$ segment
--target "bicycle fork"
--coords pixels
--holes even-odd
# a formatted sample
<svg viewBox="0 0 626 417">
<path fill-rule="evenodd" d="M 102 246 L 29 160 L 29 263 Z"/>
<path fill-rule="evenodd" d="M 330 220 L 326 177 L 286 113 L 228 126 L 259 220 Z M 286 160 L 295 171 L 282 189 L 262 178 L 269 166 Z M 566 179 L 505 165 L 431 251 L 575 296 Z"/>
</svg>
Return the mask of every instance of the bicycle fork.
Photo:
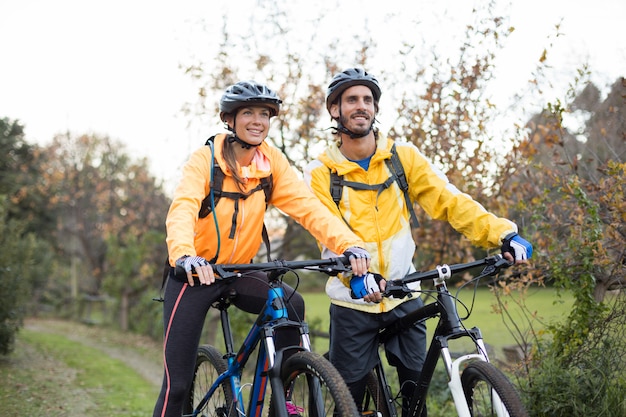
<svg viewBox="0 0 626 417">
<path fill-rule="evenodd" d="M 459 417 L 470 417 L 472 416 L 464 390 L 461 379 L 461 375 L 463 367 L 466 363 L 479 360 L 480 361 L 489 362 L 487 351 L 479 329 L 475 328 L 466 331 L 474 341 L 477 348 L 476 353 L 466 354 L 459 357 L 453 360 L 451 356 L 447 343 L 448 338 L 440 338 L 441 348 L 441 355 L 449 380 L 448 385 Z M 498 417 L 508 417 L 509 415 L 496 392 L 492 390 L 493 401 Z"/>
<path fill-rule="evenodd" d="M 453 360 L 450 354 L 446 339 L 444 344 L 441 348 L 441 355 L 449 380 L 448 385 L 456 407 L 459 417 L 471 417 L 471 413 L 469 409 L 461 381 L 461 365 L 469 361 L 476 360 L 489 361 L 484 343 L 481 338 L 476 338 L 475 341 L 478 348 L 476 353 L 463 355 Z M 478 329 L 473 329 L 469 332 L 476 330 L 479 332 Z"/>
</svg>

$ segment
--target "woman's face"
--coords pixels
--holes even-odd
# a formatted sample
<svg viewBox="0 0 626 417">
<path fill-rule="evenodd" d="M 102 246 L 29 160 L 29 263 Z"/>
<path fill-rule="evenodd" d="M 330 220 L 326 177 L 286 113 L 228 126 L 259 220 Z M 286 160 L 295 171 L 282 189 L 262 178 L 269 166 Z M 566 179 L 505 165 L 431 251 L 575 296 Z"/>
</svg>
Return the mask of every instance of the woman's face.
<svg viewBox="0 0 626 417">
<path fill-rule="evenodd" d="M 235 134 L 245 142 L 254 145 L 260 144 L 268 135 L 271 113 L 267 107 L 261 106 L 252 106 L 239 108 L 233 121 L 228 121 L 229 125 L 235 124 L 234 125 Z"/>
</svg>

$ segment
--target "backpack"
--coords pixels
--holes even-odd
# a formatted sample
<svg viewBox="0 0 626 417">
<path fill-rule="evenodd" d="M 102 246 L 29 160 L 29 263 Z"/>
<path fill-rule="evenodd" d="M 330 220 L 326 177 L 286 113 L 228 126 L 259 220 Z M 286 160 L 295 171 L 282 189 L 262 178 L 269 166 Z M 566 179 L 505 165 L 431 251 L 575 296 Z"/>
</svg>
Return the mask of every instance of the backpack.
<svg viewBox="0 0 626 417">
<path fill-rule="evenodd" d="M 236 222 L 236 218 L 238 213 L 238 203 L 240 199 L 245 200 L 254 193 L 263 189 L 265 196 L 266 209 L 270 201 L 273 189 L 273 175 L 260 179 L 260 184 L 247 194 L 243 194 L 238 192 L 226 192 L 222 190 L 225 175 L 217 161 L 213 160 L 213 170 L 210 188 L 213 192 L 213 196 L 210 194 L 203 199 L 199 213 L 199 218 L 204 218 L 212 212 L 212 208 L 217 205 L 221 197 L 228 198 L 235 201 L 235 210 L 233 214 L 233 221 L 229 238 L 234 238 Z M 269 239 L 266 227 L 264 222 L 262 233 L 263 240 L 267 248 L 267 253 L 268 261 L 270 261 L 270 246 Z M 205 145 L 213 148 L 212 144 L 214 139 L 214 135 L 206 141 Z M 208 262 L 213 263 L 217 260 L 219 252 Z M 213 197 L 213 202 L 210 201 Z"/>
<path fill-rule="evenodd" d="M 199 212 L 199 218 L 204 218 L 209 215 L 222 197 L 235 200 L 235 209 L 233 216 L 230 238 L 234 238 L 238 208 L 238 201 L 247 199 L 251 195 L 256 192 L 262 190 L 265 194 L 266 210 L 269 203 L 273 189 L 273 175 L 260 179 L 261 183 L 247 194 L 236 192 L 226 192 L 222 190 L 225 175 L 217 161 L 213 160 L 213 167 L 210 188 L 213 192 L 212 196 L 210 192 L 203 200 Z M 161 289 L 161 296 L 152 300 L 162 302 L 164 301 L 162 294 L 166 282 L 170 272 L 171 267 L 169 263 L 169 258 L 166 258 L 163 273 L 163 279 Z M 267 256 L 268 262 L 271 261 L 271 250 L 269 238 L 265 222 L 262 231 L 262 237 L 267 250 Z M 210 146 L 214 153 L 213 142 L 215 136 L 211 136 L 205 143 L 206 146 Z M 219 254 L 220 249 L 208 263 L 215 263 Z"/>
<path fill-rule="evenodd" d="M 396 150 L 396 145 L 394 144 L 391 149 L 391 158 L 385 161 L 389 170 L 392 174 L 384 183 L 371 185 L 358 182 L 344 180 L 343 176 L 339 176 L 336 172 L 330 171 L 330 192 L 334 202 L 338 207 L 342 196 L 344 186 L 357 190 L 378 190 L 378 194 L 385 190 L 395 181 L 404 194 L 405 202 L 410 214 L 410 224 L 414 229 L 420 226 L 408 193 L 409 185 L 401 162 Z"/>
</svg>

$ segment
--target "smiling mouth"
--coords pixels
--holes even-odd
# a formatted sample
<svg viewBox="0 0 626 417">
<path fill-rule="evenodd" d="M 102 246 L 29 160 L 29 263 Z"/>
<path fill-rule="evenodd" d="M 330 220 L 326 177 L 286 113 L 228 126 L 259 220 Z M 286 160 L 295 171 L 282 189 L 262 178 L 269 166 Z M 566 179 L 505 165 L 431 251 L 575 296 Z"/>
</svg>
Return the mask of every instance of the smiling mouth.
<svg viewBox="0 0 626 417">
<path fill-rule="evenodd" d="M 350 118 L 355 119 L 361 119 L 367 121 L 369 120 L 369 115 L 361 113 L 357 113 Z"/>
</svg>

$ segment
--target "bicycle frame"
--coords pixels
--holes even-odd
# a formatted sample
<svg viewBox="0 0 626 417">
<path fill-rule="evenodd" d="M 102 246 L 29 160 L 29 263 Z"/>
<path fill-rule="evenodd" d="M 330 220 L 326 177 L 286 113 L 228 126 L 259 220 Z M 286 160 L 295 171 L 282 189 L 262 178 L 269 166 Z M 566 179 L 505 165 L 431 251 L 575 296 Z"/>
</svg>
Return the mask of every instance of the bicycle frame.
<svg viewBox="0 0 626 417">
<path fill-rule="evenodd" d="M 283 288 L 280 285 L 279 277 L 292 268 L 307 269 L 298 265 L 310 265 L 312 261 L 275 261 L 270 263 L 235 265 L 229 265 L 226 271 L 223 265 L 213 265 L 216 274 L 223 279 L 229 279 L 241 276 L 241 272 L 229 272 L 233 270 L 263 270 L 265 266 L 270 270 L 268 295 L 265 307 L 258 316 L 237 353 L 235 351 L 228 311 L 230 304 L 230 295 L 221 298 L 215 306 L 219 310 L 226 350 L 227 370 L 216 379 L 191 415 L 198 416 L 214 392 L 228 379 L 234 408 L 240 416 L 261 417 L 263 409 L 268 380 L 272 389 L 272 400 L 277 404 L 286 404 L 280 372 L 285 350 L 311 351 L 308 325 L 304 322 L 289 321 Z M 282 327 L 291 327 L 298 328 L 300 333 L 300 346 L 287 346 L 276 352 L 273 335 L 276 329 Z M 258 344 L 258 351 L 256 364 L 248 406 L 245 406 L 242 390 L 241 377 L 244 368 Z M 336 259 L 320 261 L 316 270 L 327 273 L 346 270 L 344 263 Z M 285 407 L 276 407 L 274 416 L 279 417 L 288 417 Z M 325 271 L 321 266 L 328 267 Z M 279 268 L 284 264 L 286 268 Z"/>
<path fill-rule="evenodd" d="M 453 296 L 448 291 L 445 280 L 451 277 L 452 273 L 487 265 L 484 275 L 492 275 L 505 265 L 505 261 L 494 257 L 470 263 L 455 265 L 455 271 L 446 265 L 440 266 L 434 271 L 423 273 L 417 272 L 399 280 L 389 281 L 385 293 L 393 295 L 406 296 L 410 291 L 406 285 L 411 282 L 433 279 L 437 294 L 436 301 L 415 310 L 380 332 L 379 341 L 381 345 L 395 335 L 419 321 L 440 316 L 439 320 L 427 352 L 420 377 L 416 384 L 409 406 L 409 416 L 420 416 L 426 403 L 426 397 L 439 357 L 441 357 L 449 379 L 448 383 L 459 417 L 471 417 L 462 387 L 460 375 L 461 366 L 465 363 L 477 360 L 489 362 L 487 351 L 479 328 L 466 329 L 462 327 Z M 453 360 L 449 350 L 448 341 L 464 337 L 471 337 L 476 347 L 476 353 L 463 355 Z M 383 389 L 382 394 L 392 417 L 398 417 L 389 390 L 380 356 L 375 371 Z M 497 415 L 503 416 L 507 415 L 502 406 Z M 492 260 L 493 264 L 485 263 Z"/>
<path fill-rule="evenodd" d="M 307 329 L 305 324 L 288 320 L 283 291 L 275 282 L 270 281 L 270 287 L 268 291 L 268 300 L 265 308 L 258 316 L 250 331 L 236 354 L 234 352 L 234 344 L 227 310 L 229 303 L 225 299 L 219 306 L 220 316 L 227 353 L 228 370 L 218 377 L 192 415 L 196 417 L 210 397 L 225 379 L 229 380 L 234 404 L 239 415 L 245 415 L 258 417 L 262 415 L 265 394 L 269 377 L 275 401 L 285 403 L 279 372 L 282 359 L 282 352 L 276 352 L 273 335 L 276 328 L 286 326 L 294 326 L 300 328 L 302 345 L 297 349 L 310 350 L 310 342 Z M 244 403 L 241 382 L 241 375 L 244 367 L 259 344 L 257 359 L 247 412 Z M 276 417 L 287 417 L 285 410 L 278 408 Z"/>
</svg>

